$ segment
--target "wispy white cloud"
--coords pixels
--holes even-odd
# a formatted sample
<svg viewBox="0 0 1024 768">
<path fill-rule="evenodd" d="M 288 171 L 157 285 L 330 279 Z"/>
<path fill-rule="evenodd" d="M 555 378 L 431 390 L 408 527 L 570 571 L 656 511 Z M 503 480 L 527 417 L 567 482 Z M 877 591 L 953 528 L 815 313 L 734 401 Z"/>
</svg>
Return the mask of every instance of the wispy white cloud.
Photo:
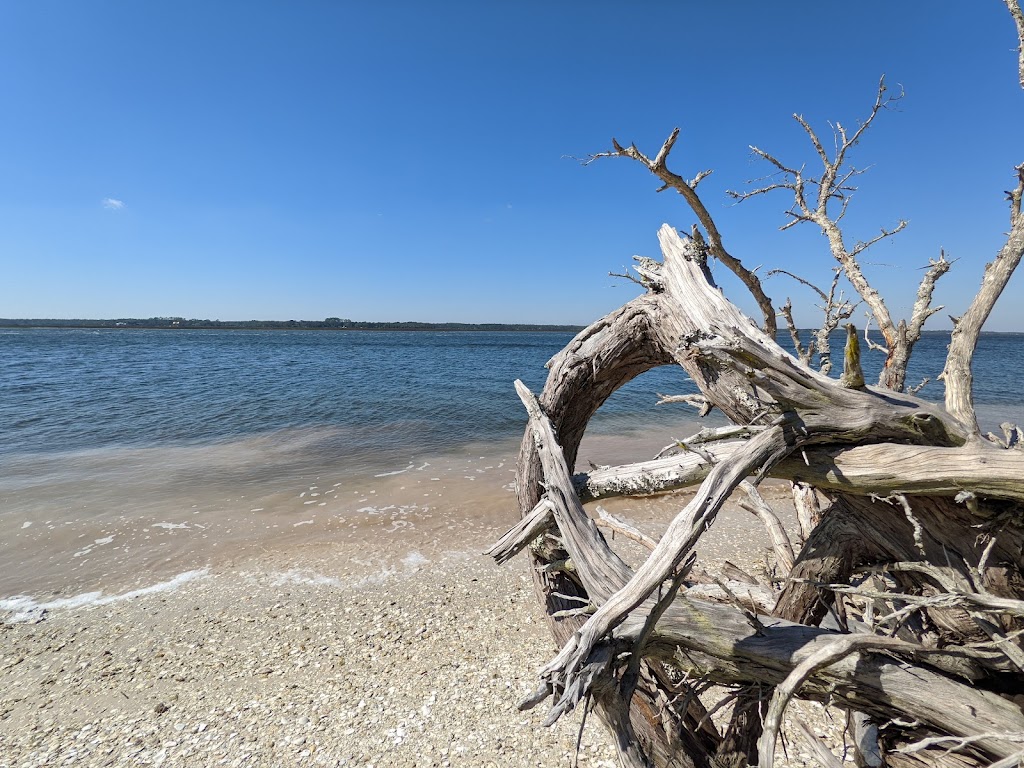
<svg viewBox="0 0 1024 768">
<path fill-rule="evenodd" d="M 103 199 L 102 203 L 103 207 L 109 210 L 114 210 L 116 211 L 121 210 L 125 207 L 125 203 L 121 200 L 107 197 Z"/>
</svg>

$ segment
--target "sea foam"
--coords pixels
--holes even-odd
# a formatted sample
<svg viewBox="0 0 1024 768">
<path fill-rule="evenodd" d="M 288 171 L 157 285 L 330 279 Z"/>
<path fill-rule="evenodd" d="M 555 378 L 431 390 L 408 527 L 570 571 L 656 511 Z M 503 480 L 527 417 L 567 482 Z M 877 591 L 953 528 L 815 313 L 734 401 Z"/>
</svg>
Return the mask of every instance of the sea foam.
<svg viewBox="0 0 1024 768">
<path fill-rule="evenodd" d="M 114 595 L 104 595 L 102 590 L 83 593 L 74 596 L 42 602 L 23 595 L 0 599 L 0 612 L 10 613 L 2 619 L 6 624 L 27 623 L 37 623 L 45 618 L 47 613 L 56 610 L 103 606 L 157 593 L 172 591 L 189 582 L 206 577 L 209 572 L 208 567 L 181 573 L 168 580 L 142 588 Z"/>
</svg>

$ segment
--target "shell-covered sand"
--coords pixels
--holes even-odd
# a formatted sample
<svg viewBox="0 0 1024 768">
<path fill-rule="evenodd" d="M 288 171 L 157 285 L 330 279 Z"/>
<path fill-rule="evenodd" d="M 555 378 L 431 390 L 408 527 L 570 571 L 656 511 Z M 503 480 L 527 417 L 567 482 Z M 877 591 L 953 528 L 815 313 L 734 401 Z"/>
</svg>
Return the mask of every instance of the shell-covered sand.
<svg viewBox="0 0 1024 768">
<path fill-rule="evenodd" d="M 256 766 L 306 765 L 355 766 L 571 766 L 580 726 L 579 712 L 543 729 L 544 705 L 531 712 L 518 712 L 515 703 L 535 687 L 536 671 L 555 652 L 533 593 L 524 558 L 502 568 L 465 549 L 432 559 L 407 556 L 388 572 L 354 574 L 350 560 L 327 548 L 289 560 L 277 554 L 215 569 L 174 588 L 96 605 L 54 609 L 37 622 L 0 624 L 0 767 L 77 765 Z M 609 738 L 595 718 L 581 732 L 580 766 L 618 766 Z M 745 523 L 718 525 L 718 541 L 750 537 Z M 790 748 L 790 765 L 804 765 L 805 744 Z M 817 717 L 817 727 L 834 741 L 837 724 Z M 469 544 L 480 548 L 503 531 L 496 527 Z M 819 705 L 801 705 L 806 718 L 821 714 Z"/>
</svg>

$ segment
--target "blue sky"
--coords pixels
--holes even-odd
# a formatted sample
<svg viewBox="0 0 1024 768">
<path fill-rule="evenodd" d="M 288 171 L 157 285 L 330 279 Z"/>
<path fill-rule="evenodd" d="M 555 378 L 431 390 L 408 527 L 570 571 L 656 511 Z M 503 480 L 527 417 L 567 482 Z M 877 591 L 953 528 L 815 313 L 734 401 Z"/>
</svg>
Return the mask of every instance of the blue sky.
<svg viewBox="0 0 1024 768">
<path fill-rule="evenodd" d="M 835 118 L 850 126 L 867 114 L 880 74 L 907 90 L 899 109 L 882 115 L 853 158 L 871 167 L 847 216 L 850 242 L 908 218 L 908 231 L 866 253 L 866 270 L 898 317 L 908 313 L 922 266 L 942 248 L 958 262 L 936 293 L 951 313 L 962 313 L 1009 224 L 1002 191 L 1012 186 L 1012 167 L 1023 160 L 1024 95 L 1016 84 L 1015 30 L 1002 1 L 967 2 L 612 3 L 600 2 L 61 2 L 5 3 L 0 9 L 0 316 L 265 318 L 587 323 L 636 295 L 632 285 L 607 275 L 628 265 L 633 254 L 657 255 L 656 231 L 663 221 L 688 230 L 693 218 L 677 195 L 655 193 L 657 182 L 640 166 L 615 158 L 584 167 L 566 157 L 608 149 L 612 135 L 654 154 L 674 125 L 683 128 L 672 166 L 684 176 L 714 168 L 700 189 L 732 252 L 750 266 L 782 267 L 826 283 L 832 263 L 820 235 L 809 229 L 778 233 L 788 201 L 780 194 L 733 206 L 724 193 L 769 170 L 751 159 L 748 144 L 756 144 L 797 166 L 815 159 L 792 114 L 798 111 L 824 132 Z M 1024 330 L 1023 277 L 1016 277 L 989 324 L 991 330 Z M 816 322 L 809 295 L 783 277 L 766 283 L 777 305 L 791 294 L 804 324 Z M 719 268 L 724 286 L 749 312 L 750 303 Z M 949 327 L 943 312 L 932 327 Z"/>
</svg>

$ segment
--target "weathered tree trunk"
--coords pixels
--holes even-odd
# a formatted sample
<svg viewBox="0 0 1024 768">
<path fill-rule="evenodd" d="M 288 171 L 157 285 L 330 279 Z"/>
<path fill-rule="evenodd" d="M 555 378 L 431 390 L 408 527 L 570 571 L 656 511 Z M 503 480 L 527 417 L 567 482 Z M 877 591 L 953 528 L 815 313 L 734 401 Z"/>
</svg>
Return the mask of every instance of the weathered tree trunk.
<svg viewBox="0 0 1024 768">
<path fill-rule="evenodd" d="M 550 373 L 539 398 L 517 385 L 531 419 L 521 450 L 516 488 L 524 520 L 491 550 L 501 562 L 527 548 L 560 653 L 542 671 L 541 686 L 524 707 L 554 697 L 549 723 L 580 703 L 592 706 L 616 734 L 621 760 L 627 766 L 771 765 L 781 712 L 792 696 L 831 702 L 881 726 L 881 749 L 889 765 L 1006 765 L 1024 751 L 1024 654 L 1019 639 L 1024 620 L 1024 454 L 978 438 L 973 420 L 907 394 L 832 380 L 789 355 L 721 295 L 706 267 L 707 246 L 666 226 L 659 233 L 665 262 L 641 261 L 638 270 L 649 292 L 580 333 L 549 365 Z M 691 452 L 572 477 L 578 446 L 591 416 L 619 386 L 657 365 L 682 365 L 710 404 L 741 426 L 744 438 L 705 442 Z M 726 588 L 720 602 L 709 602 L 690 574 L 693 552 L 730 494 L 748 479 L 771 476 L 791 480 L 802 504 L 803 542 L 770 611 L 753 611 Z M 698 485 L 696 495 L 669 525 L 647 559 L 634 571 L 610 548 L 582 501 L 618 495 L 655 493 L 689 485 Z M 740 690 L 730 728 L 719 734 L 696 695 L 710 682 Z M 818 627 L 827 615 L 838 630 Z M 780 562 L 787 560 L 775 529 Z"/>
</svg>

